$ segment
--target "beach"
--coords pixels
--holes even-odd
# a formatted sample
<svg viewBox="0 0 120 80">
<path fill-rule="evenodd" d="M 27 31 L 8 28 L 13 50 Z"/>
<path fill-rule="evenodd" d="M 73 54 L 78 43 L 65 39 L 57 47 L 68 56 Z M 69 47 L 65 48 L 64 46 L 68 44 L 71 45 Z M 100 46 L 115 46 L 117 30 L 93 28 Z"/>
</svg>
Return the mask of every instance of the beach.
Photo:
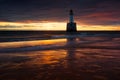
<svg viewBox="0 0 120 80">
<path fill-rule="evenodd" d="M 0 45 L 0 80 L 120 80 L 120 76 L 119 78 L 120 72 L 120 39 L 119 34 L 108 34 L 104 33 L 98 34 L 93 33 L 89 35 L 88 33 L 71 33 L 73 34 L 59 33 L 53 34 L 47 33 L 43 33 L 39 34 L 35 32 L 33 36 L 32 33 L 28 35 L 27 34 L 23 35 L 19 35 L 13 34 L 15 35 L 9 35 L 7 34 L 0 37 L 1 40 Z"/>
</svg>

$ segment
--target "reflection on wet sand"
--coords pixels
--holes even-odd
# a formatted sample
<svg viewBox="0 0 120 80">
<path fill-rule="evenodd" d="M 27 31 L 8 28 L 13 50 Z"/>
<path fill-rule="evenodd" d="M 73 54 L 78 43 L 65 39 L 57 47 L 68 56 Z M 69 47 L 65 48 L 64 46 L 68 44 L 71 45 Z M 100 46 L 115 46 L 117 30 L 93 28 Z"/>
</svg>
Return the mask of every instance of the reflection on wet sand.
<svg viewBox="0 0 120 80">
<path fill-rule="evenodd" d="M 54 44 L 66 42 L 66 39 L 52 39 L 50 40 L 40 40 L 32 41 L 28 41 L 14 42 L 4 42 L 0 43 L 0 48 L 15 48 L 26 47 L 37 46 L 41 46 Z"/>
<path fill-rule="evenodd" d="M 12 52 L 13 53 L 20 52 L 33 51 L 51 49 L 55 49 L 55 47 L 58 48 L 56 47 L 64 46 L 66 41 L 66 39 L 52 39 L 50 40 L 42 40 L 32 41 L 28 41 L 14 42 L 8 42 L 0 43 L 0 53 L 11 53 Z"/>
<path fill-rule="evenodd" d="M 80 43 L 86 41 L 88 42 L 89 40 L 86 38 L 67 38 L 67 41 L 66 39 L 62 41 L 62 40 L 57 41 L 57 43 L 52 43 L 54 42 L 49 41 L 50 46 L 52 46 L 57 45 L 62 47 L 56 48 L 56 46 L 51 49 L 41 50 L 36 49 L 32 51 L 27 51 L 26 53 L 26 50 L 22 52 L 18 52 L 0 53 L 0 80 L 119 80 L 120 78 L 119 76 L 120 72 L 120 53 L 119 55 L 120 50 L 118 49 L 115 50 L 115 49 L 89 48 L 92 46 L 103 46 L 100 44 L 104 44 L 105 48 L 106 47 L 109 45 L 113 47 L 115 46 L 120 46 L 120 45 L 118 45 L 119 41 L 119 39 L 112 39 L 106 42 L 106 38 L 105 40 L 99 39 L 101 38 L 94 39 L 95 41 L 94 43 L 90 41 L 91 42 L 87 43 Z M 35 46 L 36 43 L 31 43 Z M 100 41 L 100 43 L 97 42 Z M 112 44 L 117 44 L 115 45 Z M 88 45 L 89 47 L 86 46 Z M 83 47 L 84 45 L 84 49 Z"/>
</svg>

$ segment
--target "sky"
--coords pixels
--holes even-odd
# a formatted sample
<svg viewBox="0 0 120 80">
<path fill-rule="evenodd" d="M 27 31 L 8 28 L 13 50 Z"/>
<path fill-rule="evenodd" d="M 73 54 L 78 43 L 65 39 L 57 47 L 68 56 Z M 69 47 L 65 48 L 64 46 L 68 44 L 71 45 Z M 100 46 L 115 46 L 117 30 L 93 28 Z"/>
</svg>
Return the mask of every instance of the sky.
<svg viewBox="0 0 120 80">
<path fill-rule="evenodd" d="M 80 30 L 120 30 L 120 0 L 0 0 L 0 30 L 64 30 L 66 29 L 66 25 L 69 20 L 69 11 L 71 8 L 74 12 L 74 15 L 75 21 L 77 24 L 77 29 Z"/>
</svg>

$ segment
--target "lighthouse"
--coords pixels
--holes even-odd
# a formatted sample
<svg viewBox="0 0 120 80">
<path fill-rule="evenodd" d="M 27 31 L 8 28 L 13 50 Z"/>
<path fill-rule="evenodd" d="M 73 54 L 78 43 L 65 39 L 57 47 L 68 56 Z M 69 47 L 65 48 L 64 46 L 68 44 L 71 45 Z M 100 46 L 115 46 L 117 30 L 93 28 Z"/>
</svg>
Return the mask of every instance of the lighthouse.
<svg viewBox="0 0 120 80">
<path fill-rule="evenodd" d="M 76 32 L 77 31 L 76 27 L 76 23 L 74 21 L 74 15 L 73 10 L 70 10 L 69 15 L 69 22 L 67 23 L 67 27 L 66 31 L 69 32 Z"/>
</svg>

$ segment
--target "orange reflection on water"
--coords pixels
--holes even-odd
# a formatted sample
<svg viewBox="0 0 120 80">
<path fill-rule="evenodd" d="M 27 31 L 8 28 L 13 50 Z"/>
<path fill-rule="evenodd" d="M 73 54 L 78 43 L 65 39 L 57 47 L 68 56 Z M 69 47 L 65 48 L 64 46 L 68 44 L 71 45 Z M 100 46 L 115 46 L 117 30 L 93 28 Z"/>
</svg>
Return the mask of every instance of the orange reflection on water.
<svg viewBox="0 0 120 80">
<path fill-rule="evenodd" d="M 52 39 L 50 40 L 40 40 L 32 41 L 28 41 L 14 42 L 6 42 L 0 43 L 0 48 L 15 48 L 24 47 L 37 46 L 50 45 L 55 44 L 53 45 L 61 43 L 60 44 L 62 44 L 62 43 L 65 44 L 66 40 L 67 39 Z"/>
<path fill-rule="evenodd" d="M 31 52 L 31 56 L 30 53 L 28 56 L 33 58 L 34 59 L 26 63 L 28 65 L 34 65 L 39 66 L 43 64 L 52 64 L 57 63 L 62 59 L 64 59 L 67 55 L 66 51 L 64 50 L 46 50 L 48 51 L 43 51 Z M 36 55 L 35 56 L 35 54 L 36 54 Z"/>
</svg>

